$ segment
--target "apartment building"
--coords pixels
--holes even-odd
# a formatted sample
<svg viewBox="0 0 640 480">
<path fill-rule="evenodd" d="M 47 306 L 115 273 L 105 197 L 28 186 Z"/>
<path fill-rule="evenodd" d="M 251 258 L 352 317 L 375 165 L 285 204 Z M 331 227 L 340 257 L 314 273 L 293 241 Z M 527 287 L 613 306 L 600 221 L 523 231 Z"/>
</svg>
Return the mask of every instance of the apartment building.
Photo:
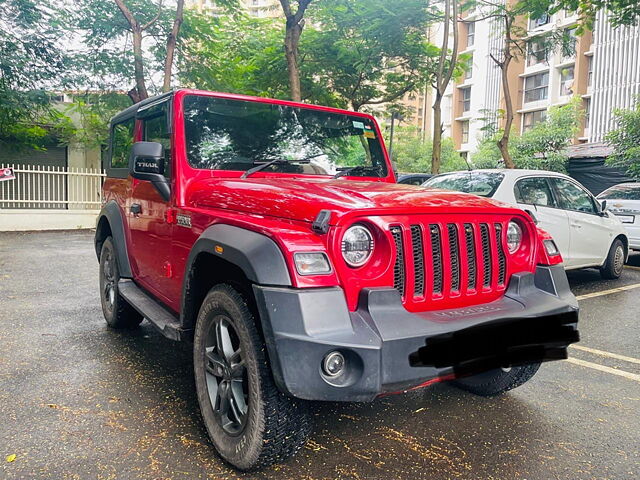
<svg viewBox="0 0 640 480">
<path fill-rule="evenodd" d="M 247 10 L 249 14 L 255 17 L 265 18 L 268 17 L 276 17 L 282 15 L 281 7 L 279 1 L 280 0 L 241 0 L 240 2 Z M 187 0 L 187 7 L 194 8 L 201 12 L 216 12 L 217 8 L 214 0 Z"/>
<path fill-rule="evenodd" d="M 574 143 L 600 142 L 613 126 L 613 109 L 618 108 L 631 108 L 640 92 L 640 27 L 611 27 L 604 11 L 598 13 L 593 30 L 576 36 L 578 17 L 573 12 L 561 11 L 553 15 L 546 14 L 539 18 L 521 18 L 519 26 L 528 32 L 524 55 L 520 55 L 510 64 L 508 80 L 515 111 L 514 128 L 521 134 L 545 119 L 549 106 L 567 104 L 575 95 L 581 98 L 585 114 Z M 460 51 L 468 60 L 468 68 L 465 76 L 450 85 L 443 100 L 443 126 L 446 134 L 452 137 L 457 148 L 464 157 L 473 152 L 484 136 L 502 127 L 504 122 L 499 113 L 505 108 L 500 69 L 491 57 L 500 58 L 503 45 L 502 27 L 498 20 L 485 18 L 481 11 L 471 11 L 458 25 Z M 428 130 L 427 135 L 431 135 L 431 103 L 410 103 L 408 96 L 404 101 L 416 112 L 426 112 L 430 118 L 422 119 L 417 115 L 409 116 L 410 123 Z M 550 48 L 545 36 L 565 34 L 565 42 Z M 416 98 L 431 102 L 432 95 L 426 94 Z"/>
</svg>

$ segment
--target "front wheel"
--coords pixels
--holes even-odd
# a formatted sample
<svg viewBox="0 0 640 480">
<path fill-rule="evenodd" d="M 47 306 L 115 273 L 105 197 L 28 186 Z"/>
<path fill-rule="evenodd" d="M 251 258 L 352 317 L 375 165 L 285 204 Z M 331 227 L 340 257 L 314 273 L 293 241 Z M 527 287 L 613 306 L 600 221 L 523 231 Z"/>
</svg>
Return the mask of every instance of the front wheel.
<svg viewBox="0 0 640 480">
<path fill-rule="evenodd" d="M 254 318 L 243 297 L 230 285 L 218 285 L 211 290 L 203 301 L 198 315 L 194 336 L 194 370 L 198 400 L 204 422 L 211 440 L 221 457 L 237 468 L 243 470 L 257 469 L 282 461 L 296 453 L 304 444 L 311 429 L 306 402 L 286 396 L 277 389 L 268 366 L 264 343 L 256 326 Z"/>
<path fill-rule="evenodd" d="M 623 242 L 619 239 L 616 239 L 611 246 L 604 265 L 600 269 L 601 276 L 605 279 L 618 279 L 621 275 L 624 267 L 625 259 L 625 250 Z"/>
<path fill-rule="evenodd" d="M 462 378 L 454 380 L 453 383 L 460 388 L 481 396 L 490 397 L 499 395 L 524 384 L 533 377 L 540 367 L 540 363 L 536 363 L 528 365 L 506 368 L 501 368 L 492 370 L 476 375 Z"/>
</svg>

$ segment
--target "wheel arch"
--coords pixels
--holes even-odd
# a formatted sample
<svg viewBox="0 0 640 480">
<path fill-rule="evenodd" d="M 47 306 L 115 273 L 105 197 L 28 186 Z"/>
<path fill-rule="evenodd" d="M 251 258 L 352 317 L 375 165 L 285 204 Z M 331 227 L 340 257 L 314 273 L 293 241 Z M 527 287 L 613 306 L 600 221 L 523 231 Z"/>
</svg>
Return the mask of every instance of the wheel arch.
<svg viewBox="0 0 640 480">
<path fill-rule="evenodd" d="M 201 303 L 210 289 L 216 284 L 228 283 L 241 292 L 254 309 L 254 313 L 258 316 L 252 284 L 288 286 L 292 285 L 286 262 L 281 250 L 272 239 L 260 233 L 225 224 L 216 224 L 206 229 L 194 244 L 187 260 L 182 290 L 182 298 L 180 323 L 183 329 L 193 329 Z"/>
<path fill-rule="evenodd" d="M 625 251 L 625 264 L 627 260 L 629 255 L 629 242 L 628 237 L 624 234 L 621 233 L 615 237 L 612 243 L 612 245 L 617 240 L 621 240 L 623 244 Z"/>
<path fill-rule="evenodd" d="M 111 235 L 114 246 L 121 278 L 132 278 L 125 235 L 124 224 L 120 208 L 116 202 L 112 200 L 104 205 L 99 214 L 95 233 L 94 242 L 97 257 L 99 261 L 103 242 Z"/>
</svg>

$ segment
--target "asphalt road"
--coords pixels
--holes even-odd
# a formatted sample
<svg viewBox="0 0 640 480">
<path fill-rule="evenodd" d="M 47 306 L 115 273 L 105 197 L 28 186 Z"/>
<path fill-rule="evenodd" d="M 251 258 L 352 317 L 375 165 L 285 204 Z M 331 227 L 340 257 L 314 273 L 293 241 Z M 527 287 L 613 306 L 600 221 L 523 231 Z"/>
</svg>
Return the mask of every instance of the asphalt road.
<svg viewBox="0 0 640 480">
<path fill-rule="evenodd" d="M 571 360 L 545 364 L 531 382 L 499 398 L 483 399 L 442 384 L 409 394 L 382 398 L 371 404 L 317 404 L 315 432 L 304 449 L 295 459 L 253 475 L 237 474 L 216 457 L 200 421 L 195 395 L 189 346 L 167 341 L 145 321 L 138 331 L 122 333 L 107 329 L 99 306 L 97 270 L 91 232 L 62 232 L 56 233 L 0 234 L 0 478 L 13 479 L 327 479 L 640 479 L 640 288 L 616 291 L 598 296 L 589 295 L 625 286 L 640 285 L 640 256 L 636 256 L 620 281 L 603 282 L 596 271 L 570 273 L 570 281 L 582 305 L 580 349 L 571 348 Z M 5 459 L 15 453 L 14 462 Z"/>
</svg>

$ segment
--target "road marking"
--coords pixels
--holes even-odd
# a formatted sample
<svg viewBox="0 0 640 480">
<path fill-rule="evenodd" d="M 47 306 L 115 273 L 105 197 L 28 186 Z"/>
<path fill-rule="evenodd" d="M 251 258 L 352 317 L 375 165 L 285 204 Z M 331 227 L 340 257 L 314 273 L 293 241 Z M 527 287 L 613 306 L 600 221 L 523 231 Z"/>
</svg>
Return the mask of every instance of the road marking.
<svg viewBox="0 0 640 480">
<path fill-rule="evenodd" d="M 640 283 L 636 284 L 633 284 L 602 291 L 596 292 L 591 293 L 577 296 L 576 299 L 581 300 L 589 298 L 597 297 L 610 294 L 617 293 L 634 289 L 640 288 Z"/>
<path fill-rule="evenodd" d="M 625 265 L 624 269 L 625 268 L 636 270 L 640 270 L 640 267 L 637 266 Z"/>
<path fill-rule="evenodd" d="M 631 363 L 640 364 L 640 359 L 635 358 L 613 353 L 595 349 L 587 347 L 580 345 L 570 345 L 570 349 L 571 348 L 584 351 L 590 353 L 602 356 L 620 360 Z"/>
<path fill-rule="evenodd" d="M 571 363 L 585 367 L 594 369 L 603 372 L 623 377 L 633 381 L 640 382 L 640 375 L 616 369 L 598 364 L 574 358 L 571 357 L 566 360 Z"/>
</svg>

